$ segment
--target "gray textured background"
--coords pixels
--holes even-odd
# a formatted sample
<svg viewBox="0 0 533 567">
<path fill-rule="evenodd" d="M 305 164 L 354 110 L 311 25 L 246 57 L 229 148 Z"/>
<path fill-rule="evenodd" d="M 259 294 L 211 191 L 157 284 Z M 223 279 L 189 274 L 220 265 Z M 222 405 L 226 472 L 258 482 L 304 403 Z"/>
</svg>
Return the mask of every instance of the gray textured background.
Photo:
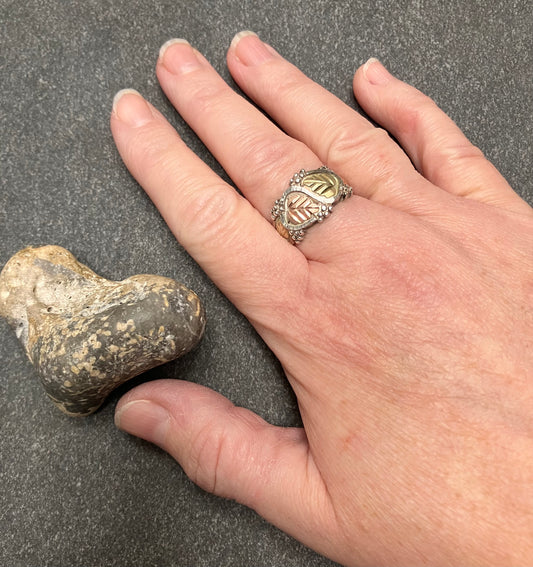
<svg viewBox="0 0 533 567">
<path fill-rule="evenodd" d="M 197 291 L 205 302 L 209 321 L 205 340 L 193 354 L 142 377 L 182 377 L 212 387 L 277 424 L 298 424 L 297 406 L 277 362 L 246 321 L 217 290 L 174 239 L 151 203 L 127 172 L 114 147 L 107 122 L 113 96 L 119 88 L 134 87 L 161 109 L 194 149 L 219 171 L 212 158 L 167 102 L 153 73 L 159 46 L 170 37 L 187 37 L 231 83 L 225 64 L 225 51 L 236 31 L 253 29 L 312 77 L 352 105 L 351 80 L 354 70 L 370 56 L 379 57 L 393 72 L 433 96 L 502 171 L 517 191 L 533 202 L 533 5 L 531 1 L 373 1 L 242 1 L 42 0 L 0 0 L 0 185 L 0 265 L 25 245 L 60 244 L 103 276 L 117 280 L 136 273 L 155 273 L 177 278 Z M 325 566 L 331 564 L 262 521 L 256 514 L 236 504 L 213 497 L 195 487 L 166 453 L 117 431 L 113 424 L 114 407 L 121 391 L 114 394 L 96 415 L 78 421 L 63 416 L 46 398 L 16 339 L 4 321 L 0 321 L 0 566 L 11 566 Z"/>
</svg>

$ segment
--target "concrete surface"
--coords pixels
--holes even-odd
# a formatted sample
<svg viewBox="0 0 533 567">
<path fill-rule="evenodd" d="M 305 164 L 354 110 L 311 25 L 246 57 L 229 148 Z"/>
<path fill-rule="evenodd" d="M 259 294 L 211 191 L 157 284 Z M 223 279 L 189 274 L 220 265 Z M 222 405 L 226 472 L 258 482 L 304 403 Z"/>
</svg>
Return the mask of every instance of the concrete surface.
<svg viewBox="0 0 533 567">
<path fill-rule="evenodd" d="M 153 273 L 174 277 L 194 289 L 205 301 L 208 317 L 207 335 L 199 348 L 184 359 L 149 373 L 141 379 L 168 377 L 186 378 L 219 390 L 237 404 L 249 407 L 271 422 L 284 425 L 299 424 L 296 402 L 274 357 L 247 322 L 220 293 L 174 239 L 154 207 L 127 172 L 114 147 L 108 126 L 108 117 L 114 92 L 123 87 L 135 87 L 164 112 L 193 149 L 220 172 L 212 157 L 173 110 L 157 84 L 154 71 L 159 46 L 170 37 L 186 37 L 205 54 L 226 79 L 225 51 L 236 31 L 252 28 L 308 74 L 352 105 L 352 72 L 371 55 L 382 59 L 393 72 L 433 96 L 500 169 L 519 193 L 533 202 L 533 5 L 530 1 L 450 2 L 365 0 L 360 2 L 310 0 L 247 2 L 243 0 L 162 0 L 0 1 L 0 265 L 25 245 L 59 244 L 69 249 L 84 263 L 106 278 L 120 279 L 136 273 Z M 14 335 L 2 319 L 0 331 L 0 566 L 326 566 L 332 564 L 272 527 L 247 508 L 206 494 L 194 486 L 166 453 L 117 431 L 113 424 L 113 409 L 124 387 L 94 416 L 80 420 L 67 419 L 49 402 Z"/>
</svg>

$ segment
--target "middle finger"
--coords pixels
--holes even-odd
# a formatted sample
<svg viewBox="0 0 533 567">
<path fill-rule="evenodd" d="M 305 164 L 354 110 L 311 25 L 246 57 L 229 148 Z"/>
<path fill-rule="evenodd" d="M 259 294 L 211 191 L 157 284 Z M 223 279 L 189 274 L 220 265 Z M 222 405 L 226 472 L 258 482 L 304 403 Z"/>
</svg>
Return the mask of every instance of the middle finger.
<svg viewBox="0 0 533 567">
<path fill-rule="evenodd" d="M 232 76 L 246 94 L 271 116 L 288 134 L 305 143 L 325 163 L 345 179 L 359 195 L 404 212 L 418 214 L 434 210 L 436 203 L 443 203 L 444 193 L 418 173 L 405 153 L 392 139 L 384 129 L 372 125 L 369 121 L 287 61 L 252 32 L 241 32 L 235 36 L 228 52 L 227 61 Z"/>
</svg>

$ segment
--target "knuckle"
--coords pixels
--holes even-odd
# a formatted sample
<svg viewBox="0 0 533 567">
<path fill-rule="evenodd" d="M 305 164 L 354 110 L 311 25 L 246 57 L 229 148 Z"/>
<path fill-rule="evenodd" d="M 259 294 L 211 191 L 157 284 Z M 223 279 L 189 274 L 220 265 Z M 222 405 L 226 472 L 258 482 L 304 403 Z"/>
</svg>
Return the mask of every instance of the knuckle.
<svg viewBox="0 0 533 567">
<path fill-rule="evenodd" d="M 388 133 L 382 128 L 372 128 L 362 132 L 354 130 L 354 127 L 346 126 L 337 131 L 335 136 L 330 142 L 326 150 L 327 162 L 332 168 L 341 167 L 347 162 L 354 160 L 361 161 L 361 160 L 368 161 L 371 159 L 375 161 L 381 161 L 387 159 L 390 148 L 391 139 Z"/>
<path fill-rule="evenodd" d="M 413 92 L 407 105 L 403 102 L 405 98 L 399 99 L 397 111 L 395 114 L 397 122 L 397 136 L 402 139 L 422 139 L 426 133 L 437 132 L 447 124 L 452 128 L 451 133 L 455 130 L 453 123 L 438 106 L 434 100 L 413 88 Z M 436 142 L 420 147 L 420 158 L 416 160 L 425 175 L 449 174 L 446 169 L 450 167 L 460 167 L 471 160 L 486 160 L 483 152 L 477 147 L 472 144 L 461 134 L 446 137 L 440 136 L 436 137 Z M 435 150 L 437 150 L 438 159 L 435 159 Z M 451 145 L 448 140 L 455 140 Z"/>
<path fill-rule="evenodd" d="M 448 177 L 451 169 L 457 173 L 466 168 L 471 167 L 472 162 L 486 162 L 486 158 L 481 150 L 469 142 L 465 139 L 464 143 L 441 147 L 436 157 L 433 153 L 431 158 L 423 159 L 424 169 L 423 173 L 430 178 L 439 181 Z"/>
<path fill-rule="evenodd" d="M 226 84 L 220 84 L 212 81 L 196 81 L 189 91 L 184 103 L 185 107 L 184 112 L 185 116 L 198 115 L 209 115 L 216 111 L 224 104 L 226 100 L 232 93 Z"/>
<path fill-rule="evenodd" d="M 309 79 L 300 71 L 296 69 L 283 60 L 276 59 L 271 61 L 268 68 L 269 73 L 263 73 L 259 75 L 260 87 L 268 99 L 290 103 L 294 101 L 300 102 L 306 94 L 306 88 L 309 83 Z M 272 80 L 272 76 L 276 76 L 278 80 Z"/>
<path fill-rule="evenodd" d="M 481 159 L 484 160 L 486 159 L 484 154 L 480 148 L 466 141 L 464 144 L 458 144 L 444 149 L 444 154 L 447 158 L 447 160 L 453 164 L 460 164 L 465 161 Z"/>
<path fill-rule="evenodd" d="M 366 173 L 367 181 L 364 187 L 360 187 L 359 191 L 365 196 L 377 196 L 380 191 L 385 190 L 389 191 L 395 189 L 399 180 L 406 176 L 397 175 L 402 171 L 406 171 L 408 163 L 408 158 L 392 141 L 387 131 L 381 128 L 372 128 L 359 133 L 348 127 L 342 130 L 340 134 L 331 142 L 327 150 L 327 165 L 333 169 L 342 171 L 350 164 L 356 164 L 357 168 L 363 168 Z"/>
<path fill-rule="evenodd" d="M 269 81 L 270 97 L 271 95 L 273 100 L 285 101 L 288 103 L 300 103 L 306 95 L 308 87 L 308 81 L 300 73 L 296 73 L 292 70 L 286 70 L 278 81 Z"/>
<path fill-rule="evenodd" d="M 411 95 L 409 103 L 406 104 L 405 97 L 398 98 L 395 115 L 398 129 L 398 136 L 403 137 L 414 137 L 419 136 L 421 132 L 427 128 L 429 122 L 432 121 L 434 116 L 438 115 L 442 112 L 433 100 L 419 91 L 413 88 L 414 94 Z"/>
<path fill-rule="evenodd" d="M 265 183 L 265 180 L 275 182 L 281 174 L 288 181 L 292 173 L 302 166 L 302 161 L 298 157 L 310 153 L 303 143 L 291 139 L 283 134 L 276 136 L 267 136 L 251 133 L 247 140 L 243 141 L 242 147 L 246 148 L 244 152 L 244 159 L 248 166 L 243 174 L 242 184 L 247 188 L 253 187 Z"/>
<path fill-rule="evenodd" d="M 186 213 L 181 220 L 178 230 L 190 232 L 194 231 L 204 243 L 214 242 L 229 238 L 236 230 L 235 224 L 238 220 L 238 210 L 240 198 L 236 192 L 224 185 L 214 185 L 207 188 L 197 186 L 197 180 L 180 179 L 181 187 L 189 187 L 189 191 L 181 193 L 180 198 L 184 198 L 187 202 Z"/>
<path fill-rule="evenodd" d="M 260 419 L 250 418 L 247 410 L 233 406 L 227 410 L 226 419 L 222 421 L 212 418 L 207 421 L 192 440 L 186 472 L 190 479 L 206 491 L 224 497 L 234 497 L 235 487 L 241 485 L 244 478 L 239 479 L 240 474 L 246 468 L 248 463 L 254 462 L 253 454 L 256 450 L 249 442 L 249 435 L 260 434 L 264 426 Z M 236 429 L 234 419 L 238 420 L 239 424 Z"/>
<path fill-rule="evenodd" d="M 189 458 L 189 465 L 187 468 L 187 474 L 192 481 L 206 491 L 212 493 L 216 493 L 217 485 L 218 469 L 221 455 L 224 449 L 224 430 L 219 427 L 214 426 L 212 423 L 208 423 L 200 430 L 192 442 Z"/>
<path fill-rule="evenodd" d="M 175 131 L 170 130 L 167 125 L 159 122 L 155 122 L 151 124 L 134 130 L 125 149 L 126 153 L 124 157 L 125 161 L 136 176 L 140 176 L 145 171 L 149 173 L 156 171 L 166 172 L 172 165 L 175 161 L 177 148 L 183 143 Z"/>
</svg>

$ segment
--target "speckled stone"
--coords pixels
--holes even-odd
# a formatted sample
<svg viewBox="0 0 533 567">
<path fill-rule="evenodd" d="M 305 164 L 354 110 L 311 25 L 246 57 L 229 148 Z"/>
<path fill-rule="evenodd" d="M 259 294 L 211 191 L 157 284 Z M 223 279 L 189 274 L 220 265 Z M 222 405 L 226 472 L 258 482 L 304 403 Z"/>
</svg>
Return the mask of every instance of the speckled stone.
<svg viewBox="0 0 533 567">
<path fill-rule="evenodd" d="M 62 411 L 73 416 L 86 416 L 96 411 L 110 392 L 125 381 L 151 368 L 179 357 L 192 349 L 202 337 L 205 325 L 204 309 L 196 294 L 172 279 L 153 275 L 136 275 L 119 282 L 107 280 L 77 261 L 69 251 L 56 245 L 37 248 L 27 248 L 20 251 L 9 260 L 0 274 L 0 314 L 8 320 L 37 370 L 47 394 Z"/>
</svg>

